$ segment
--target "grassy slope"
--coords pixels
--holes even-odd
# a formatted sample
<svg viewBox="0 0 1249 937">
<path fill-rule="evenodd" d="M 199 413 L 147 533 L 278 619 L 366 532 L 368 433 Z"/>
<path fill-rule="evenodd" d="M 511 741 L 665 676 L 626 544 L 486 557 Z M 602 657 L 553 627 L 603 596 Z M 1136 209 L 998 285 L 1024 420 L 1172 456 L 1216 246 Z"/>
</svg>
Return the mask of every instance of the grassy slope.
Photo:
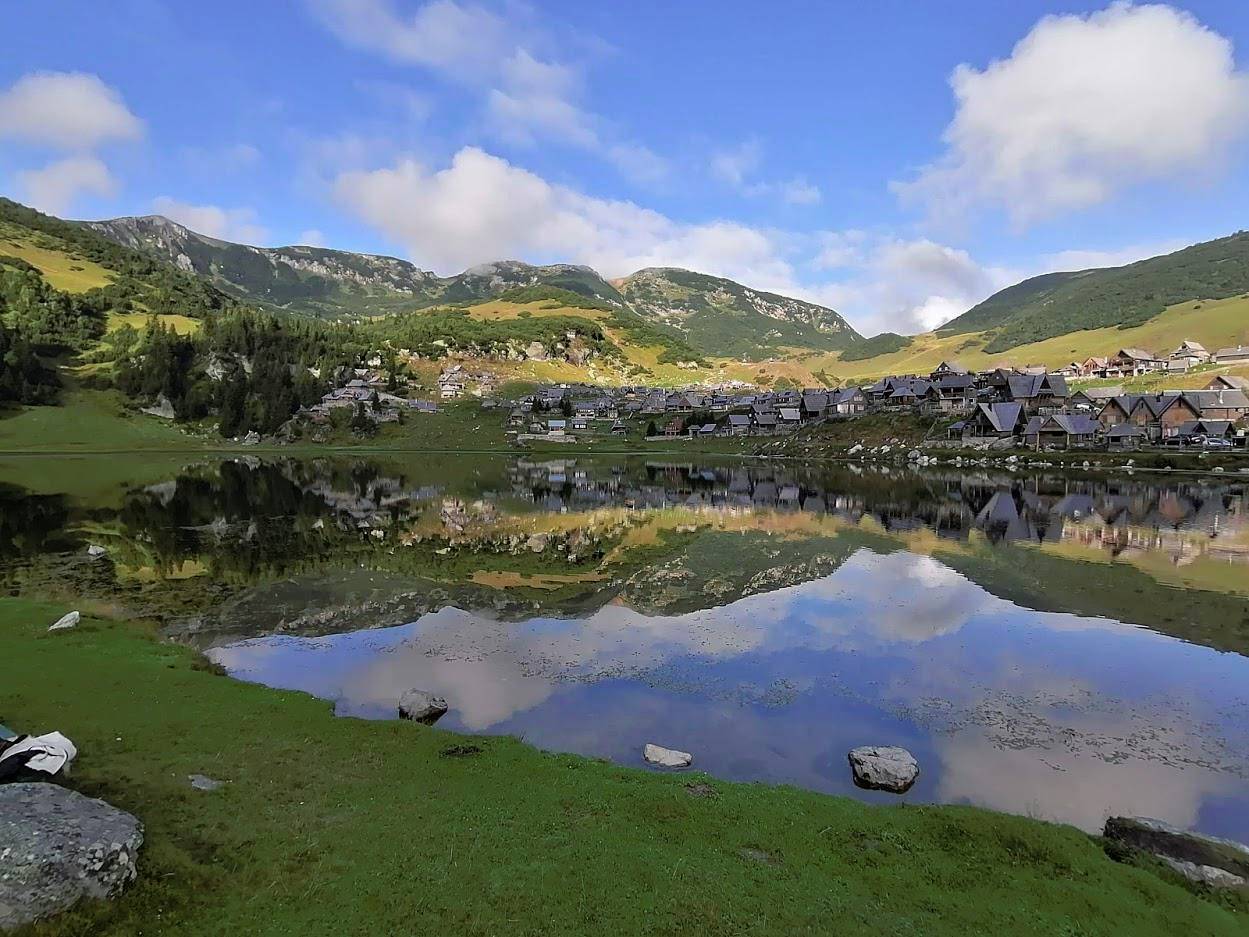
<svg viewBox="0 0 1249 937">
<path fill-rule="evenodd" d="M 23 231 L 20 237 L 16 229 L 0 226 L 0 253 L 18 257 L 38 268 L 51 286 L 64 292 L 78 293 L 105 286 L 113 281 L 114 273 L 93 262 L 70 255 L 62 251 L 49 249 L 31 242 L 28 232 Z"/>
<path fill-rule="evenodd" d="M 1238 917 L 1136 868 L 1111 863 L 1093 840 L 1073 829 L 966 808 L 879 808 L 793 789 L 711 782 L 719 796 L 695 798 L 684 789 L 691 777 L 652 774 L 570 756 L 543 754 L 509 738 L 467 739 L 412 724 L 333 719 L 329 705 L 299 694 L 241 684 L 196 668 L 190 651 L 154 641 L 137 626 L 89 620 L 73 633 L 50 635 L 44 630 L 62 608 L 0 598 L 0 715 L 9 726 L 64 730 L 81 748 L 72 784 L 143 818 L 147 833 L 139 882 L 117 903 L 84 907 L 34 929 L 35 935 L 223 934 L 769 934 L 875 932 L 929 934 L 1243 934 Z M 185 782 L 191 772 L 230 781 L 220 793 L 195 793 Z M 452 745 L 472 743 L 481 753 L 458 757 L 446 754 Z"/>
<path fill-rule="evenodd" d="M 168 422 L 127 411 L 121 393 L 89 390 L 70 389 L 65 392 L 62 405 L 0 410 L 0 452 L 124 452 L 142 450 L 188 450 L 205 448 L 205 441 L 185 434 Z"/>
<path fill-rule="evenodd" d="M 1188 301 L 1172 306 L 1160 315 L 1142 325 L 1127 329 L 1106 328 L 1076 332 L 994 354 L 983 352 L 988 340 L 980 333 L 960 334 L 927 333 L 915 336 L 912 344 L 899 352 L 861 361 L 843 362 L 830 355 L 812 367 L 823 367 L 840 378 L 862 378 L 894 373 L 927 373 L 943 360 L 956 360 L 972 370 L 1007 365 L 1041 364 L 1057 367 L 1092 356 L 1107 356 L 1124 347 L 1137 347 L 1168 353 L 1186 339 L 1199 341 L 1211 350 L 1245 341 L 1249 336 L 1249 298 L 1237 297 L 1218 301 Z"/>
</svg>

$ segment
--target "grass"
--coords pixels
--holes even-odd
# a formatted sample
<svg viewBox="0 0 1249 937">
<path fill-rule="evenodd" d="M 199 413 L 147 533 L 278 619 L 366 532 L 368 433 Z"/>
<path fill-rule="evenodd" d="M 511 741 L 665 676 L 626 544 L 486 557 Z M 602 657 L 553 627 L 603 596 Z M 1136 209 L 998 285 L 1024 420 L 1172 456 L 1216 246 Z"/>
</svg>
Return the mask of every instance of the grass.
<svg viewBox="0 0 1249 937">
<path fill-rule="evenodd" d="M 0 598 L 0 716 L 11 728 L 64 730 L 80 747 L 72 785 L 138 815 L 147 827 L 139 880 L 119 901 L 87 905 L 33 928 L 30 937 L 154 934 L 344 935 L 355 934 L 823 934 L 862 931 L 901 934 L 1241 934 L 1238 916 L 1135 867 L 1110 862 L 1097 841 L 1072 828 L 962 807 L 876 807 L 799 790 L 719 782 L 697 775 L 658 774 L 533 749 L 512 738 L 466 738 L 409 723 L 334 719 L 326 702 L 218 677 L 185 648 L 156 641 L 143 625 L 88 619 L 74 632 L 49 635 L 45 629 L 64 609 L 23 599 Z M 194 772 L 229 781 L 219 793 L 196 793 L 185 781 Z M 715 796 L 694 796 L 686 787 L 697 780 Z"/>
<path fill-rule="evenodd" d="M 928 373 L 943 360 L 954 360 L 975 371 L 998 366 L 1036 364 L 1057 367 L 1093 356 L 1108 356 L 1125 347 L 1139 347 L 1167 354 L 1187 339 L 1199 341 L 1212 352 L 1219 348 L 1244 342 L 1249 334 L 1249 297 L 1240 296 L 1218 301 L 1189 301 L 1173 305 L 1160 315 L 1139 326 L 1126 329 L 1106 328 L 1074 332 L 991 355 L 983 351 L 989 340 L 983 333 L 949 334 L 927 333 L 914 337 L 912 344 L 899 352 L 860 361 L 840 361 L 835 355 L 812 360 L 811 367 L 822 368 L 842 379 L 858 379 L 894 373 Z"/>
<path fill-rule="evenodd" d="M 38 268 L 51 287 L 70 293 L 79 293 L 109 285 L 115 278 L 115 274 L 94 262 L 75 257 L 62 251 L 39 246 L 22 237 L 13 236 L 0 227 L 0 253 L 18 257 Z"/>
<path fill-rule="evenodd" d="M 150 314 L 140 312 L 120 313 L 115 312 L 109 315 L 106 325 L 107 332 L 112 332 L 127 326 L 131 327 L 139 331 L 144 330 L 151 318 Z M 160 315 L 155 318 L 162 324 L 173 329 L 178 335 L 188 335 L 197 333 L 202 326 L 202 321 L 179 315 Z"/>
<path fill-rule="evenodd" d="M 181 450 L 204 449 L 208 445 L 204 440 L 185 434 L 171 423 L 133 412 L 127 408 L 124 397 L 118 392 L 67 388 L 60 405 L 0 410 L 0 452 L 124 452 L 142 450 Z"/>
</svg>

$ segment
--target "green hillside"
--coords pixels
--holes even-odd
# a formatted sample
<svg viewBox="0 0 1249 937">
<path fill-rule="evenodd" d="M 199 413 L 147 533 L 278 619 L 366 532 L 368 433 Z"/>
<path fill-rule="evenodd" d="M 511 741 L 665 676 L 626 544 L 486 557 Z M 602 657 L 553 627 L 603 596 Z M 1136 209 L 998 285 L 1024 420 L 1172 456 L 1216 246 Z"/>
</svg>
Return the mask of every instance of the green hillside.
<svg viewBox="0 0 1249 937">
<path fill-rule="evenodd" d="M 640 271 L 616 283 L 623 297 L 639 316 L 679 331 L 691 345 L 705 353 L 723 356 L 756 358 L 761 354 L 774 354 L 793 348 L 825 350 L 846 349 L 863 340 L 837 312 L 819 305 L 746 287 L 731 280 L 674 268 L 654 268 Z"/>
<path fill-rule="evenodd" d="M 1175 304 L 1190 300 L 1221 300 L 1249 292 L 1249 232 L 1240 233 L 1120 267 L 1047 274 L 1021 282 L 994 295 L 939 329 L 937 334 L 952 335 L 976 332 L 992 332 L 985 350 L 994 353 L 1081 330 L 1142 325 Z"/>
</svg>

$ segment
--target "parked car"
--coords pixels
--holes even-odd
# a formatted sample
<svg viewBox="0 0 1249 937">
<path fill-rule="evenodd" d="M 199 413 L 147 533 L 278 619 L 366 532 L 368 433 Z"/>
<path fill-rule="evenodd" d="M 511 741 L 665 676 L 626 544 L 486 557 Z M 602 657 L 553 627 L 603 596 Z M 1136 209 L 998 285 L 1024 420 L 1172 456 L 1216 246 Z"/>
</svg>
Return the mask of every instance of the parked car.
<svg viewBox="0 0 1249 937">
<path fill-rule="evenodd" d="M 1233 448 L 1233 443 L 1229 440 L 1221 438 L 1207 438 L 1203 446 L 1208 449 L 1229 449 Z"/>
</svg>

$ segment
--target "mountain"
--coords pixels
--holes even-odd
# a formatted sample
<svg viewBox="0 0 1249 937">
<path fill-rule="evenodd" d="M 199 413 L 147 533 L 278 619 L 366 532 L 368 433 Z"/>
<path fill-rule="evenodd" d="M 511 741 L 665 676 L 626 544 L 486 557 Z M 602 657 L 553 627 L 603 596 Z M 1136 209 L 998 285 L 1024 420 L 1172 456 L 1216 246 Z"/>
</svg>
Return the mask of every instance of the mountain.
<svg viewBox="0 0 1249 937">
<path fill-rule="evenodd" d="M 729 280 L 671 268 L 643 270 L 612 284 L 588 267 L 568 264 L 537 266 L 515 261 L 490 262 L 444 278 L 401 259 L 305 246 L 262 248 L 237 244 L 202 235 L 159 215 L 81 223 L 87 228 L 125 246 L 142 251 L 202 277 L 238 299 L 301 314 L 324 317 L 373 316 L 440 305 L 483 302 L 518 288 L 545 287 L 565 290 L 637 316 L 653 326 L 679 337 L 702 354 L 757 357 L 790 348 L 833 350 L 845 348 L 862 339 L 835 311 L 818 305 L 752 289 Z"/>
<path fill-rule="evenodd" d="M 730 280 L 675 268 L 647 268 L 613 283 L 637 314 L 650 321 L 666 325 L 682 333 L 690 344 L 711 354 L 734 356 L 755 356 L 761 350 L 775 352 L 786 348 L 843 349 L 863 340 L 836 311 L 811 303 L 747 287 Z"/>
<path fill-rule="evenodd" d="M 1249 232 L 1243 232 L 1123 266 L 1047 274 L 1029 279 L 997 293 L 937 330 L 939 336 L 988 331 L 986 352 L 996 352 L 1080 330 L 1137 326 L 1161 314 L 1167 307 L 1191 300 L 1220 300 L 1249 292 Z"/>
</svg>

